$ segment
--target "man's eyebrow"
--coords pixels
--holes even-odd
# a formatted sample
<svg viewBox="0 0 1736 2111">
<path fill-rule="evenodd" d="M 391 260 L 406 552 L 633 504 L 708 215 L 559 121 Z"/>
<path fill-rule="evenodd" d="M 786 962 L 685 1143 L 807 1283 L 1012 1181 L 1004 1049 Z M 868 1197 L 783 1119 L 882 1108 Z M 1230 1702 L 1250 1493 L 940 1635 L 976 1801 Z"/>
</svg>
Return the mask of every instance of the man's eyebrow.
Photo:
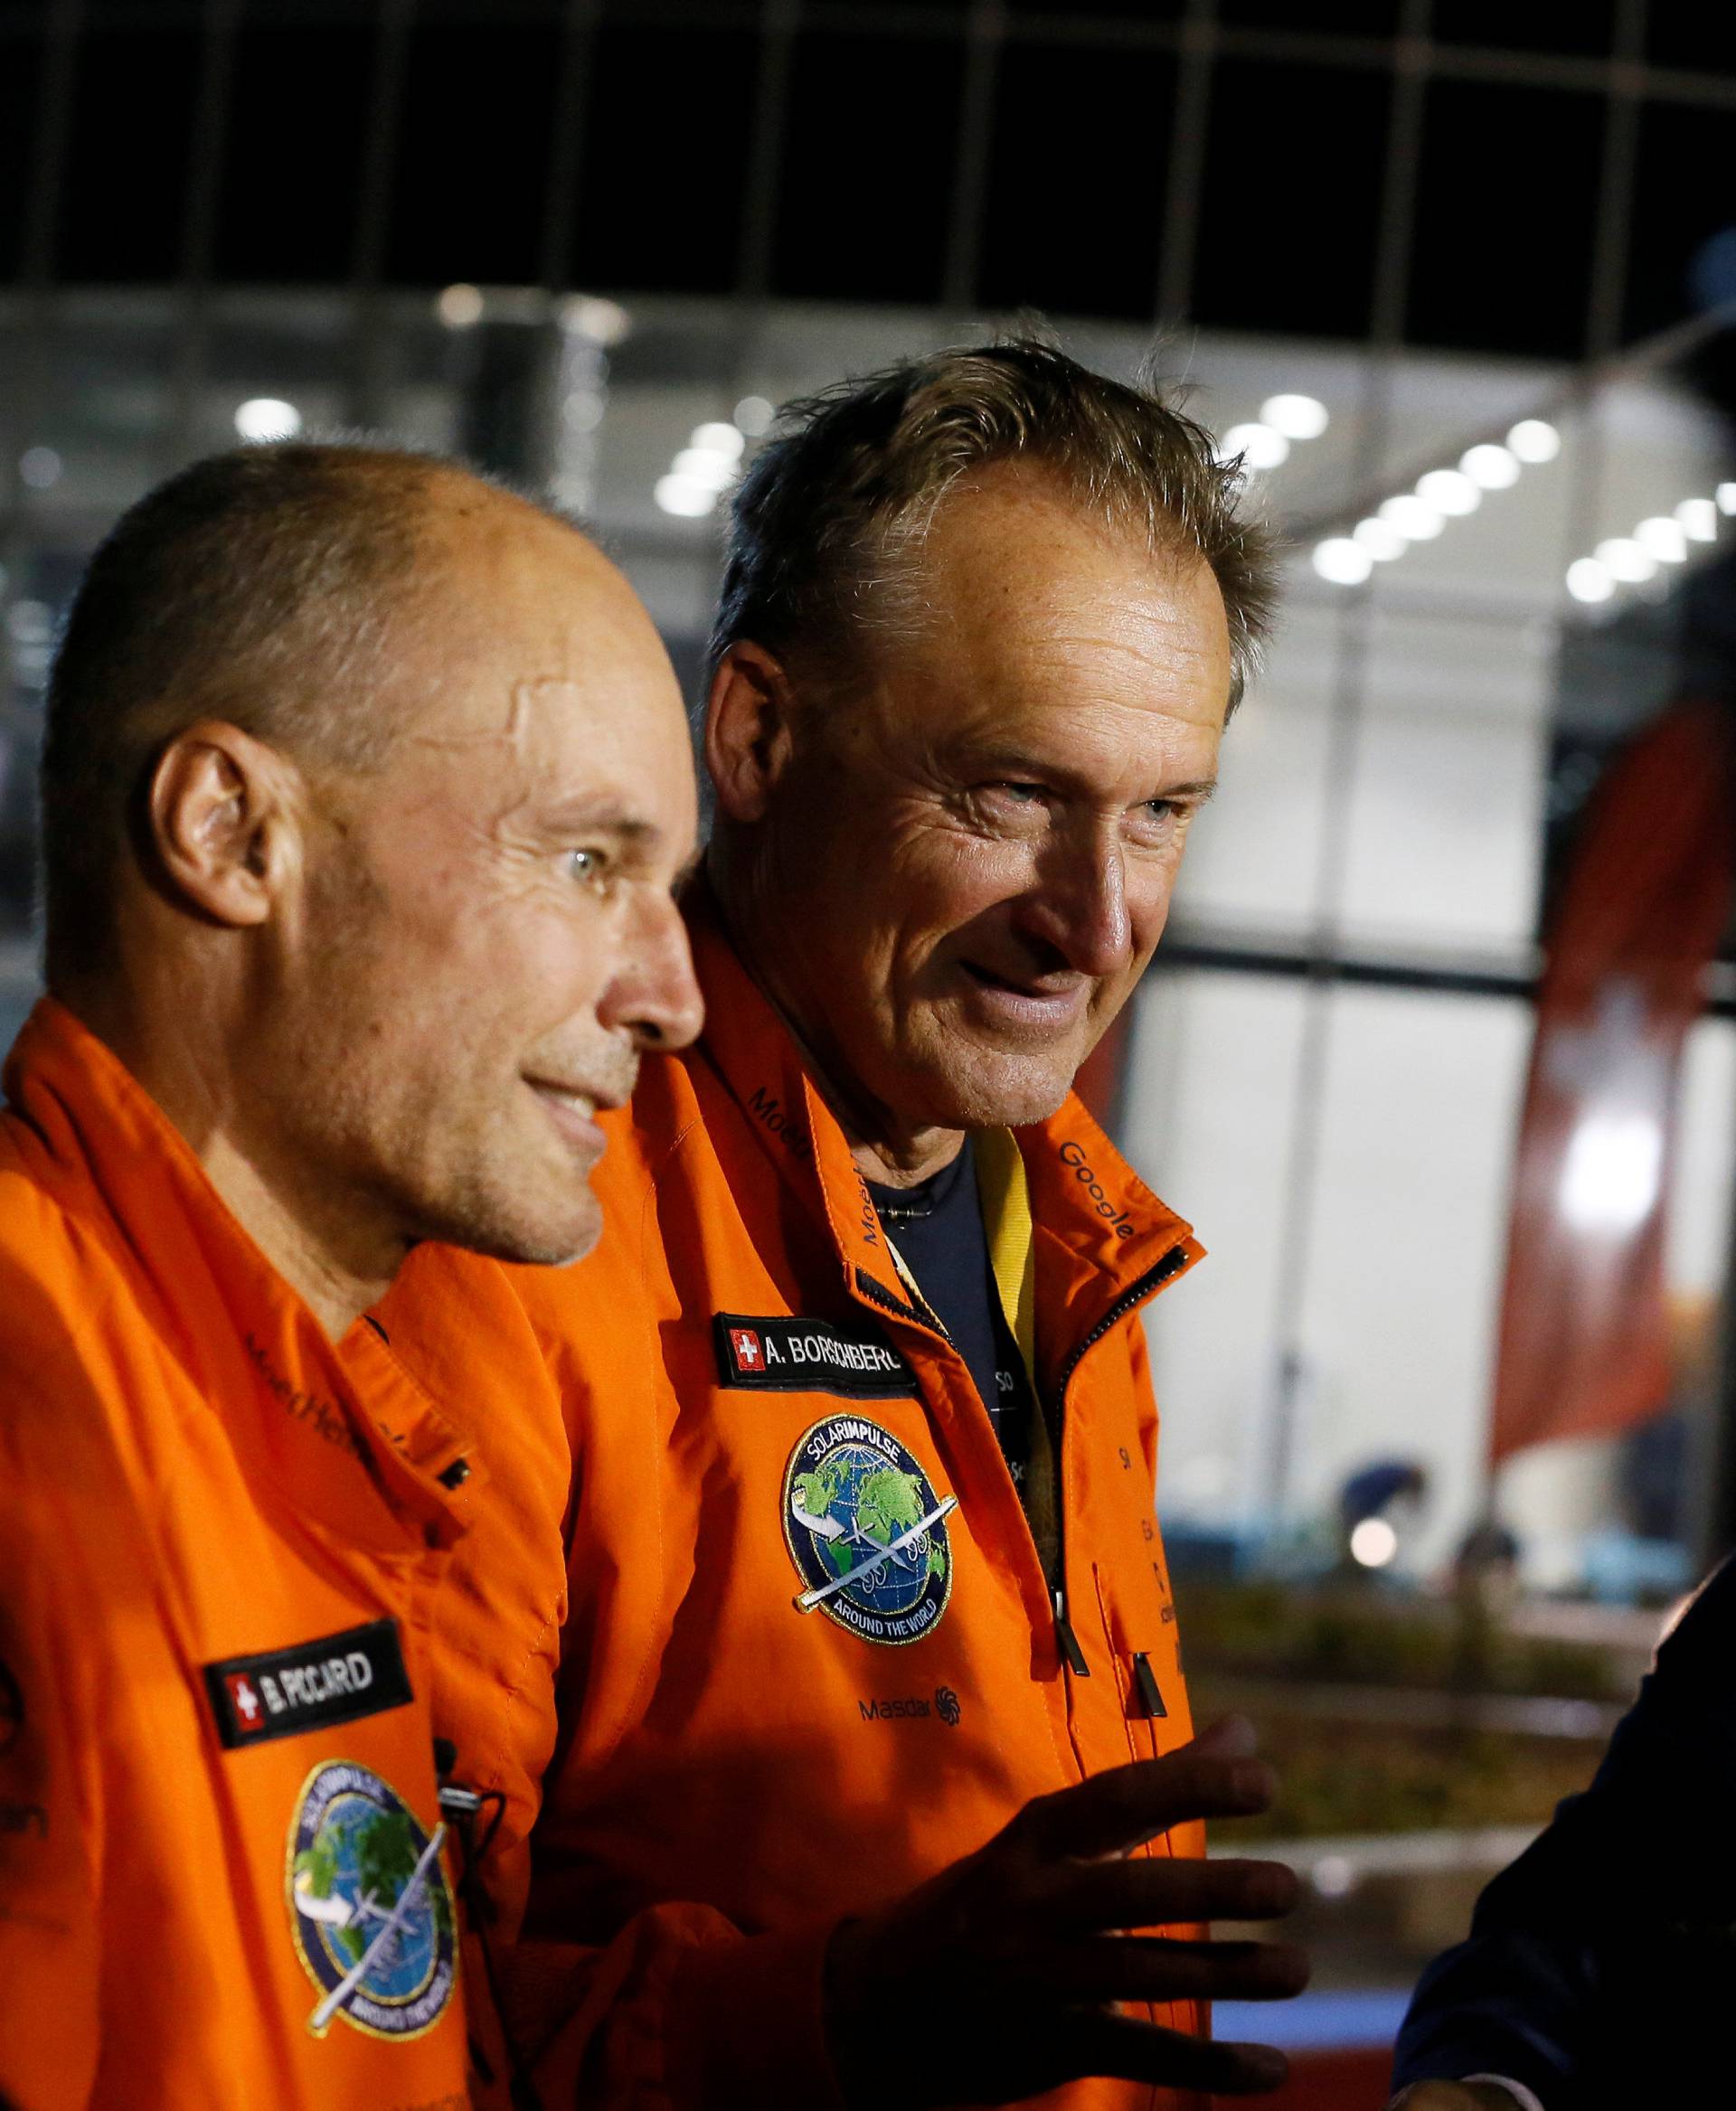
<svg viewBox="0 0 1736 2111">
<path fill-rule="evenodd" d="M 594 799 L 578 796 L 552 806 L 544 815 L 544 824 L 552 834 L 588 829 L 608 833 L 626 842 L 640 843 L 656 839 L 662 833 L 656 825 L 609 799 Z"/>
<path fill-rule="evenodd" d="M 1154 795 L 1154 798 L 1168 800 L 1190 800 L 1202 805 L 1216 793 L 1219 780 L 1213 777 L 1190 781 Z"/>
</svg>

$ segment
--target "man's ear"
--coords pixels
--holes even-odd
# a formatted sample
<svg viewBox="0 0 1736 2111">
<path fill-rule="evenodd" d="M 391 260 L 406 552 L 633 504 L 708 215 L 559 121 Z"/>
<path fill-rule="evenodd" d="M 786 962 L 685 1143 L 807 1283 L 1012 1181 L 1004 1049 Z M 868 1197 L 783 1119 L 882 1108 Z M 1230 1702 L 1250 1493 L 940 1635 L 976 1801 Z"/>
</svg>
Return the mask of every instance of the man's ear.
<svg viewBox="0 0 1736 2111">
<path fill-rule="evenodd" d="M 281 752 L 223 721 L 203 721 L 180 733 L 162 753 L 151 778 L 147 808 L 149 834 L 162 879 L 183 903 L 219 925 L 236 928 L 265 923 L 281 900 L 285 883 L 301 860 L 300 773 Z"/>
<path fill-rule="evenodd" d="M 750 640 L 736 640 L 725 651 L 713 677 L 707 706 L 704 745 L 706 766 L 714 788 L 720 814 L 737 823 L 752 823 L 762 819 L 792 751 L 795 699 L 786 669 L 775 656 Z"/>
</svg>

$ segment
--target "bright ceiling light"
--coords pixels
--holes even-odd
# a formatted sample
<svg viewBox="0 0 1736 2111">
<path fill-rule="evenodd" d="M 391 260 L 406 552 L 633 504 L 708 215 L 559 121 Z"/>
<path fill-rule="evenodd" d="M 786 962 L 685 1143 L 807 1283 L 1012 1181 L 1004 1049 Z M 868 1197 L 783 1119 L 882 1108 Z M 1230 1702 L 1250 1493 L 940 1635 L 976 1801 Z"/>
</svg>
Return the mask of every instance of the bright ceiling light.
<svg viewBox="0 0 1736 2111">
<path fill-rule="evenodd" d="M 1614 579 L 1628 583 L 1641 583 L 1651 579 L 1657 570 L 1656 561 L 1635 540 L 1628 538 L 1613 538 L 1602 542 L 1595 548 L 1594 556 Z"/>
<path fill-rule="evenodd" d="M 303 429 L 303 418 L 294 403 L 279 399 L 259 398 L 246 401 L 238 407 L 234 414 L 234 428 L 242 440 L 252 443 L 268 443 L 292 439 Z"/>
<path fill-rule="evenodd" d="M 1391 1563 L 1398 1550 L 1398 1537 L 1393 1526 L 1383 1518 L 1372 1517 L 1362 1520 L 1354 1528 L 1350 1536 L 1349 1547 L 1353 1559 L 1361 1566 L 1373 1569 L 1383 1568 Z"/>
<path fill-rule="evenodd" d="M 1269 398 L 1260 406 L 1260 419 L 1287 439 L 1304 441 L 1315 439 L 1326 431 L 1329 422 L 1329 414 L 1325 405 L 1311 396 L 1297 393 L 1281 393 Z"/>
<path fill-rule="evenodd" d="M 563 326 L 606 350 L 624 341 L 632 333 L 631 315 L 619 304 L 604 297 L 580 294 L 568 297 L 561 306 L 560 316 Z"/>
<path fill-rule="evenodd" d="M 1379 516 L 1392 525 L 1410 542 L 1431 540 L 1442 532 L 1444 522 L 1440 512 L 1413 494 L 1403 494 L 1386 499 L 1378 509 Z"/>
<path fill-rule="evenodd" d="M 1349 538 L 1331 538 L 1319 543 L 1313 551 L 1312 561 L 1316 572 L 1334 584 L 1354 585 L 1363 582 L 1373 570 L 1373 560 L 1364 549 Z"/>
<path fill-rule="evenodd" d="M 1290 450 L 1289 439 L 1263 423 L 1244 423 L 1232 428 L 1223 435 L 1220 447 L 1221 455 L 1225 458 L 1241 456 L 1245 468 L 1258 472 L 1278 467 L 1287 459 Z"/>
<path fill-rule="evenodd" d="M 1640 523 L 1633 537 L 1648 554 L 1665 562 L 1673 563 L 1684 561 L 1687 553 L 1687 537 L 1680 522 L 1665 516 L 1653 516 Z"/>
<path fill-rule="evenodd" d="M 1717 508 L 1726 515 L 1736 514 L 1736 481 L 1718 484 L 1714 495 Z"/>
<path fill-rule="evenodd" d="M 775 407 L 769 399 L 759 395 L 750 395 L 742 399 L 734 408 L 733 419 L 738 429 L 749 438 L 760 438 L 769 429 L 775 417 Z"/>
<path fill-rule="evenodd" d="M 1679 523 L 1689 540 L 1699 542 L 1713 542 L 1717 534 L 1718 509 L 1712 499 L 1697 496 L 1681 501 L 1675 509 L 1675 519 Z"/>
<path fill-rule="evenodd" d="M 715 505 L 717 493 L 714 485 L 698 482 L 675 471 L 658 479 L 654 491 L 655 501 L 660 509 L 674 515 L 696 518 L 711 513 Z"/>
<path fill-rule="evenodd" d="M 436 306 L 439 319 L 447 327 L 456 329 L 471 327 L 481 320 L 484 311 L 484 300 L 479 289 L 471 284 L 460 283 L 447 287 L 439 297 Z"/>
<path fill-rule="evenodd" d="M 721 454 L 706 448 L 691 447 L 677 453 L 672 465 L 672 474 L 714 492 L 719 491 L 731 481 L 734 474 L 734 464 Z"/>
<path fill-rule="evenodd" d="M 1493 444 L 1483 444 L 1471 448 L 1461 458 L 1460 468 L 1475 484 L 1486 490 L 1505 489 L 1516 483 L 1521 474 L 1520 461 L 1507 448 Z"/>
<path fill-rule="evenodd" d="M 1514 425 L 1506 435 L 1506 445 L 1522 463 L 1543 464 L 1554 459 L 1561 451 L 1561 437 L 1555 427 L 1540 419 L 1527 419 Z"/>
<path fill-rule="evenodd" d="M 740 460 L 745 446 L 743 435 L 733 423 L 715 421 L 703 424 L 694 429 L 690 440 L 690 448 L 709 451 L 722 457 L 732 465 Z"/>
<path fill-rule="evenodd" d="M 1581 603 L 1593 604 L 1607 601 L 1615 593 L 1615 581 L 1608 569 L 1594 558 L 1581 558 L 1571 564 L 1566 574 L 1566 585 L 1571 595 Z"/>
<path fill-rule="evenodd" d="M 1377 561 L 1389 561 L 1401 556 L 1408 546 L 1407 539 L 1398 528 L 1389 522 L 1377 517 L 1363 520 L 1353 532 L 1353 541 Z"/>
<path fill-rule="evenodd" d="M 1439 469 L 1428 473 L 1420 478 L 1416 486 L 1417 495 L 1443 515 L 1460 517 L 1472 514 L 1481 503 L 1481 490 L 1470 477 L 1458 470 Z"/>
</svg>

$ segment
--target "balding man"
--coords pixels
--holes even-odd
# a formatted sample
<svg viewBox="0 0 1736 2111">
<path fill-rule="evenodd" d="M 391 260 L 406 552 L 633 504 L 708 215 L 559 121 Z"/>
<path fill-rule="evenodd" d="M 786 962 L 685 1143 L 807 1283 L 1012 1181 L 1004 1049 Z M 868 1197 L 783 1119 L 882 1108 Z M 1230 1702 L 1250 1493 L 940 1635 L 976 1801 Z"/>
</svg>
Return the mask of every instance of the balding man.
<svg viewBox="0 0 1736 2111">
<path fill-rule="evenodd" d="M 576 2010 L 543 2061 L 544 2102 L 699 2106 L 1000 2103 L 1061 2087 L 1069 2107 L 1174 2106 L 1272 2085 L 1280 2059 L 1204 2040 L 1208 2000 L 1294 1992 L 1301 1963 L 1278 1946 L 1208 1944 L 1200 1923 L 1283 1911 L 1293 1882 L 1272 1864 L 1203 1861 L 1199 1819 L 1260 1807 L 1270 1788 L 1239 1729 L 1193 1742 L 1152 1494 L 1157 1437 L 1140 1315 L 1201 1253 L 1188 1228 L 1132 1174 L 1070 1088 L 1146 968 L 1270 599 L 1269 559 L 1207 436 L 1160 401 L 1024 342 L 919 361 L 806 405 L 758 459 L 737 502 L 705 732 L 718 824 L 690 916 L 709 1026 L 687 1057 L 650 1064 L 599 1180 L 615 1234 L 580 1270 L 521 1284 L 566 1391 L 577 1468 L 560 1758 L 539 1826 L 531 1936 L 596 1946 L 601 1958 L 521 1951 L 543 2020 Z"/>
<path fill-rule="evenodd" d="M 566 1448 L 552 1399 L 521 1390 L 512 1420 L 482 1417 L 458 1354 L 436 1389 L 412 1380 L 364 1313 L 418 1241 L 448 1241 L 518 1261 L 566 1262 L 597 1238 L 595 1114 L 627 1095 L 641 1048 L 684 1044 L 700 1011 L 671 887 L 694 836 L 692 770 L 678 694 L 656 635 L 619 575 L 570 526 L 435 461 L 295 446 L 213 458 L 163 485 L 126 516 L 90 565 L 55 664 L 42 775 L 48 992 L 12 1051 L 0 1123 L 0 2094 L 24 2111 L 467 2105 L 460 1834 L 505 1811 L 517 1833 L 553 1736 L 548 1639 L 560 1615 Z M 516 1305 L 479 1269 L 467 1337 L 480 1354 L 524 1330 Z M 455 1594 L 449 1555 L 467 1540 L 476 1563 Z M 470 2020 L 486 2066 L 493 2026 L 478 2006 Z"/>
</svg>

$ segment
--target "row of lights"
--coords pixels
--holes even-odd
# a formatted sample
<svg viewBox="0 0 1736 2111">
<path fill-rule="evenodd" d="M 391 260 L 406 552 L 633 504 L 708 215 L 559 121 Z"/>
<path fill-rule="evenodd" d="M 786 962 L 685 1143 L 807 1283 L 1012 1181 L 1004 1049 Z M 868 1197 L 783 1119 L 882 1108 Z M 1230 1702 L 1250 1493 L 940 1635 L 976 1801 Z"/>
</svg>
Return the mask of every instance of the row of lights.
<svg viewBox="0 0 1736 2111">
<path fill-rule="evenodd" d="M 1655 515 L 1638 523 L 1630 536 L 1611 538 L 1598 544 L 1592 554 L 1577 559 L 1568 567 L 1565 582 L 1570 594 L 1580 603 L 1596 604 L 1610 600 L 1621 586 L 1643 584 L 1656 576 L 1663 566 L 1685 562 L 1694 543 L 1711 543 L 1717 539 L 1720 517 L 1736 514 L 1736 482 L 1720 483 L 1712 496 L 1692 495 L 1679 503 L 1669 515 Z"/>
<path fill-rule="evenodd" d="M 1354 586 L 1367 580 L 1375 565 L 1400 558 L 1413 544 L 1439 537 L 1449 519 L 1469 515 L 1480 505 L 1486 494 L 1505 490 L 1517 483 L 1524 468 L 1552 462 L 1561 449 L 1559 431 L 1542 419 L 1526 419 L 1513 426 L 1503 443 L 1483 443 L 1467 449 L 1456 468 L 1440 467 L 1423 474 L 1411 491 L 1391 495 L 1348 536 L 1329 538 L 1316 545 L 1312 557 L 1315 571 L 1335 585 Z"/>
<path fill-rule="evenodd" d="M 1316 399 L 1300 393 L 1282 393 L 1268 399 L 1261 406 L 1257 420 L 1233 426 L 1221 437 L 1220 450 L 1224 457 L 1240 456 L 1248 470 L 1265 473 L 1282 465 L 1289 456 L 1293 443 L 1311 441 L 1326 431 L 1330 418 L 1325 405 Z"/>
<path fill-rule="evenodd" d="M 739 472 L 747 441 L 767 432 L 775 414 L 774 406 L 763 396 L 748 396 L 735 406 L 732 420 L 708 421 L 694 428 L 685 447 L 677 452 L 669 469 L 653 488 L 656 504 L 664 512 L 679 517 L 698 518 L 710 514 Z"/>
</svg>

